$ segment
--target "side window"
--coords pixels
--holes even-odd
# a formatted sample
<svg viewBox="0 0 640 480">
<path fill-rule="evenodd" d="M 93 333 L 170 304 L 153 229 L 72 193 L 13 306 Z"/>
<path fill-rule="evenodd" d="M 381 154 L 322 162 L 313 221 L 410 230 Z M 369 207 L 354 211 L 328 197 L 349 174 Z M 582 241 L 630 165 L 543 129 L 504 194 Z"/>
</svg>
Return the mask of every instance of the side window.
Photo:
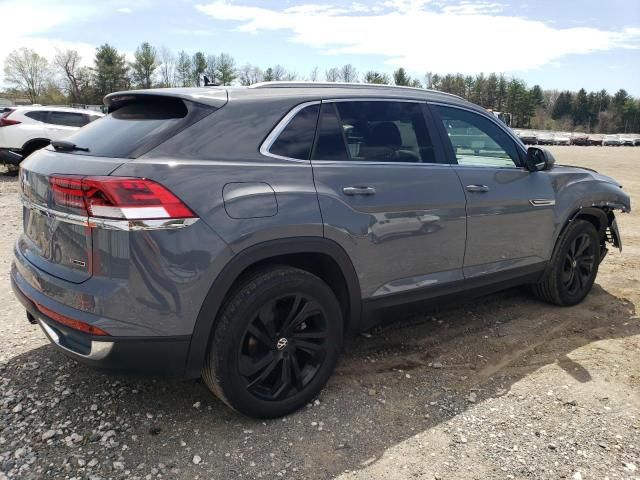
<svg viewBox="0 0 640 480">
<path fill-rule="evenodd" d="M 272 154 L 290 158 L 305 160 L 309 160 L 315 134 L 316 126 L 320 105 L 311 105 L 300 110 L 290 122 L 286 126 L 272 145 L 268 151 Z"/>
<path fill-rule="evenodd" d="M 440 106 L 435 107 L 440 116 L 454 151 L 458 164 L 485 167 L 511 167 L 519 165 L 517 148 L 514 142 L 501 128 L 479 114 L 456 108 Z"/>
<path fill-rule="evenodd" d="M 30 111 L 25 113 L 25 116 L 40 122 L 45 122 L 46 120 L 47 115 L 48 111 L 35 110 L 37 111 Z"/>
<path fill-rule="evenodd" d="M 319 125 L 319 135 L 313 158 L 319 160 L 367 161 L 389 162 L 436 163 L 434 149 L 427 128 L 421 103 L 390 101 L 346 101 L 323 104 Z"/>
<path fill-rule="evenodd" d="M 48 123 L 56 125 L 70 126 L 75 127 L 81 127 L 87 124 L 88 120 L 84 117 L 86 115 L 70 112 L 51 111 L 48 119 Z"/>
</svg>

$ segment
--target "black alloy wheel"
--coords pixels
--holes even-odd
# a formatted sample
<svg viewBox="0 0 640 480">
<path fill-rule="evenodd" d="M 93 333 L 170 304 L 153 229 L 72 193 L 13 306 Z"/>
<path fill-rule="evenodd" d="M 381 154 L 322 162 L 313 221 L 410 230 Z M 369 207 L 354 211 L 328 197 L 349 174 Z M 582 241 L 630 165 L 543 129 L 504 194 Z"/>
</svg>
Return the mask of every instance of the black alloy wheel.
<svg viewBox="0 0 640 480">
<path fill-rule="evenodd" d="M 591 240 L 590 235 L 584 233 L 574 237 L 565 256 L 562 273 L 562 281 L 569 295 L 575 295 L 589 284 L 595 263 L 595 246 Z"/>
<path fill-rule="evenodd" d="M 302 391 L 317 373 L 325 357 L 325 344 L 327 337 L 327 323 L 324 312 L 317 301 L 300 292 L 296 292 L 271 300 L 260 309 L 248 325 L 241 343 L 238 358 L 238 368 L 241 375 L 245 378 L 247 390 L 253 395 L 261 399 L 271 401 L 284 399 Z"/>
</svg>

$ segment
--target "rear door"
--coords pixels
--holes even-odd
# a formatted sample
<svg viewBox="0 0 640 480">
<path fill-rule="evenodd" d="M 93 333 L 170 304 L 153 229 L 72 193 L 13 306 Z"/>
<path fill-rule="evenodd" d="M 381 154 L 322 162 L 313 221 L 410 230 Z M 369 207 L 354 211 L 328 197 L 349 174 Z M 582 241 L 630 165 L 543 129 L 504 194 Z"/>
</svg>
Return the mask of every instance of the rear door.
<svg viewBox="0 0 640 480">
<path fill-rule="evenodd" d="M 446 162 L 440 145 L 434 142 L 434 127 L 426 113 L 425 104 L 417 101 L 371 99 L 323 100 L 318 123 L 318 131 L 312 155 L 314 177 L 323 219 L 325 236 L 339 243 L 349 254 L 359 275 L 364 298 L 407 292 L 423 287 L 432 287 L 461 279 L 465 240 L 465 197 L 455 172 Z"/>
<path fill-rule="evenodd" d="M 433 105 L 434 114 L 438 116 L 444 141 L 455 164 L 453 168 L 459 177 L 467 198 L 467 241 L 464 264 L 464 274 L 467 278 L 519 269 L 534 268 L 548 259 L 554 228 L 554 216 L 555 194 L 548 175 L 544 172 L 530 172 L 521 165 L 524 152 L 498 122 L 471 110 L 448 105 Z"/>
</svg>

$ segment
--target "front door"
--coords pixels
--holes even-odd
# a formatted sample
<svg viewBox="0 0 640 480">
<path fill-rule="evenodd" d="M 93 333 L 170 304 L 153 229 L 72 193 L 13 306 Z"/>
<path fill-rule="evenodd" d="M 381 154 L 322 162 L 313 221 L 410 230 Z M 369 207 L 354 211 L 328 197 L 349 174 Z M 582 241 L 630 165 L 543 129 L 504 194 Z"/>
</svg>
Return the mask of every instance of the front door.
<svg viewBox="0 0 640 480">
<path fill-rule="evenodd" d="M 547 172 L 529 172 L 521 165 L 524 152 L 499 124 L 481 114 L 465 109 L 449 106 L 433 105 L 432 109 L 442 122 L 444 137 L 449 139 L 447 146 L 456 163 L 454 168 L 459 177 L 467 199 L 467 241 L 464 264 L 464 277 L 468 278 L 520 269 L 535 269 L 548 260 L 553 239 L 555 195 Z"/>
<path fill-rule="evenodd" d="M 421 288 L 435 287 L 451 281 L 461 280 L 465 241 L 465 196 L 452 166 L 447 164 L 440 144 L 432 142 L 435 128 L 426 114 L 426 105 L 420 102 L 362 99 L 324 101 L 320 113 L 317 138 L 312 154 L 313 173 L 322 214 L 325 236 L 339 243 L 349 253 L 360 279 L 364 299 L 409 292 Z"/>
</svg>

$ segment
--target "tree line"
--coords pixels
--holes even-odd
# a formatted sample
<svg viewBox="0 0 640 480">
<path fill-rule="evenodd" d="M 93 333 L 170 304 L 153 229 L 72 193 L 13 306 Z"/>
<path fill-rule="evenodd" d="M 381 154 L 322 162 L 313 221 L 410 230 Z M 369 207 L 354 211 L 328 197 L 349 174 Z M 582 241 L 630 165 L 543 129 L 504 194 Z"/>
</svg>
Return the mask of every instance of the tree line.
<svg viewBox="0 0 640 480">
<path fill-rule="evenodd" d="M 78 52 L 74 50 L 58 51 L 54 58 L 48 59 L 27 48 L 16 49 L 7 56 L 4 66 L 5 81 L 12 86 L 8 95 L 24 95 L 33 103 L 64 104 L 101 104 L 104 96 L 111 92 L 136 88 L 203 86 L 205 76 L 213 83 L 221 85 L 250 85 L 258 82 L 299 80 L 337 82 L 359 82 L 427 88 L 455 94 L 491 110 L 512 113 L 512 127 L 558 130 L 572 130 L 603 133 L 640 132 L 640 99 L 634 98 L 622 89 L 611 95 L 605 89 L 597 92 L 544 90 L 537 84 L 530 88 L 522 80 L 495 73 L 471 75 L 426 73 L 422 79 L 411 77 L 402 66 L 391 73 L 370 70 L 362 74 L 351 64 L 330 68 L 322 72 L 317 67 L 304 76 L 279 64 L 263 68 L 250 64 L 238 65 L 233 57 L 227 53 L 209 54 L 199 51 L 191 55 L 183 51 L 176 53 L 165 47 L 157 48 L 144 41 L 133 54 L 133 61 L 128 61 L 125 55 L 108 43 L 97 47 L 92 66 L 83 66 Z"/>
</svg>

